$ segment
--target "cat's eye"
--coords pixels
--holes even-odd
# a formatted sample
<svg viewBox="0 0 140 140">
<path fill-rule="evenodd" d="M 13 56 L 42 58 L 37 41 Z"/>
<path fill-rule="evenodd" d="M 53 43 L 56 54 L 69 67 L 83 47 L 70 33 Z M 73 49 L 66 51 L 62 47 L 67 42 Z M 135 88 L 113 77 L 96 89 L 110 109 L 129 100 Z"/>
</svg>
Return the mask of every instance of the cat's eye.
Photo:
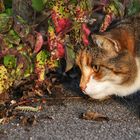
<svg viewBox="0 0 140 140">
<path fill-rule="evenodd" d="M 98 73 L 100 70 L 100 66 L 98 65 L 93 65 L 92 68 L 94 72 Z"/>
</svg>

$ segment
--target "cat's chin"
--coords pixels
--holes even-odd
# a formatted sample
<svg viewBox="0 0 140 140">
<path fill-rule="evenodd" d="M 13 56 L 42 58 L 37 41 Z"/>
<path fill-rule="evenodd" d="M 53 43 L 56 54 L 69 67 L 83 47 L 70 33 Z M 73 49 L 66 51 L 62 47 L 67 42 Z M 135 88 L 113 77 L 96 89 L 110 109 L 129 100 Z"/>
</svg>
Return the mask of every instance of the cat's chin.
<svg viewBox="0 0 140 140">
<path fill-rule="evenodd" d="M 83 90 L 83 94 L 87 95 L 93 99 L 102 100 L 106 99 L 107 98 L 111 95 L 113 94 L 109 93 L 108 94 L 104 91 L 105 92 L 96 93 L 90 92 L 85 90 L 84 92 Z"/>
<path fill-rule="evenodd" d="M 99 100 L 103 100 L 108 98 L 110 96 L 106 96 L 105 94 L 85 94 L 87 95 L 93 99 Z"/>
<path fill-rule="evenodd" d="M 105 98 L 111 97 L 109 96 L 113 94 L 109 93 L 111 94 L 108 93 L 108 94 L 105 92 L 96 93 L 83 91 L 83 94 L 87 95 L 93 99 L 102 100 L 107 99 Z"/>
<path fill-rule="evenodd" d="M 99 82 L 95 80 L 91 77 L 88 84 L 87 83 L 86 89 L 82 92 L 85 94 L 89 96 L 94 99 L 103 99 L 114 94 L 115 92 L 115 90 L 114 85 L 107 81 L 108 82 Z"/>
</svg>

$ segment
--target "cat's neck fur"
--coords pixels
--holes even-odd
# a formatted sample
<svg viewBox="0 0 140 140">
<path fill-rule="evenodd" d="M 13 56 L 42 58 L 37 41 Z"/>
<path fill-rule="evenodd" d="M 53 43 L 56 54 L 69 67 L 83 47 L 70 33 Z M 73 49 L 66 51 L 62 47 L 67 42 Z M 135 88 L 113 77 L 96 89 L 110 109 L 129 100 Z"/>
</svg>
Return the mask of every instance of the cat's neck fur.
<svg viewBox="0 0 140 140">
<path fill-rule="evenodd" d="M 136 91 L 140 90 L 140 26 L 138 21 L 140 21 L 140 18 L 136 17 L 132 18 L 129 19 L 128 25 L 126 24 L 119 26 L 115 29 L 114 29 L 108 33 L 107 31 L 104 35 L 112 38 L 113 39 L 118 41 L 121 45 L 121 49 L 127 49 L 134 58 L 136 63 L 136 66 L 132 65 L 132 71 L 135 71 L 131 73 L 134 75 L 129 78 L 132 78 L 128 84 L 127 82 L 121 85 L 116 85 L 116 87 L 111 86 L 114 88 L 114 93 L 117 95 L 122 96 L 126 96 L 133 93 L 138 92 Z M 135 21 L 136 19 L 136 23 Z"/>
<path fill-rule="evenodd" d="M 115 91 L 113 92 L 117 95 L 122 96 L 126 96 L 133 93 L 138 91 L 139 89 L 140 91 L 140 27 L 138 27 L 137 21 L 136 23 L 130 26 L 130 24 L 129 23 L 127 27 L 126 23 L 123 28 L 122 24 L 120 28 L 119 25 L 117 28 L 108 33 L 105 33 L 105 35 L 112 38 L 113 39 L 118 41 L 121 45 L 121 49 L 127 49 L 134 58 L 136 63 L 136 66 L 132 65 L 132 72 L 133 76 L 129 77 L 132 79 L 130 80 L 129 78 L 130 83 L 128 82 L 125 83 L 120 86 L 121 85 L 116 85 L 116 87 L 113 87 Z"/>
<path fill-rule="evenodd" d="M 135 78 L 133 84 L 128 85 L 124 86 L 126 85 L 121 86 L 123 85 L 119 86 L 121 85 L 115 85 L 117 86 L 113 88 L 115 88 L 115 92 L 113 92 L 117 95 L 122 96 L 126 96 L 133 93 L 138 92 L 136 91 L 140 90 L 140 58 L 137 57 L 136 59 L 137 73 Z M 132 68 L 133 70 L 133 65 Z"/>
</svg>

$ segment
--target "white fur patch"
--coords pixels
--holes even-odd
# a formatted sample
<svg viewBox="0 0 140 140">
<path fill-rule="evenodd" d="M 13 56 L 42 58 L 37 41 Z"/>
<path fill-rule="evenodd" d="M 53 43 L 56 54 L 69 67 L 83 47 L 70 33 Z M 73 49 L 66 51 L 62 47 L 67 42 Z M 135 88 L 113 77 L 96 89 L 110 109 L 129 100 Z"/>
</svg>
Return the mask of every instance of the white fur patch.
<svg viewBox="0 0 140 140">
<path fill-rule="evenodd" d="M 139 90 L 140 90 L 140 62 L 137 58 L 136 60 L 137 67 L 138 69 L 138 73 L 136 78 L 133 84 L 128 86 L 120 85 L 117 84 L 110 81 L 99 82 L 97 81 L 91 76 L 89 81 L 86 86 L 87 86 L 84 93 L 88 95 L 92 98 L 97 99 L 101 99 L 106 97 L 107 96 L 111 95 L 126 96 L 134 93 Z"/>
</svg>

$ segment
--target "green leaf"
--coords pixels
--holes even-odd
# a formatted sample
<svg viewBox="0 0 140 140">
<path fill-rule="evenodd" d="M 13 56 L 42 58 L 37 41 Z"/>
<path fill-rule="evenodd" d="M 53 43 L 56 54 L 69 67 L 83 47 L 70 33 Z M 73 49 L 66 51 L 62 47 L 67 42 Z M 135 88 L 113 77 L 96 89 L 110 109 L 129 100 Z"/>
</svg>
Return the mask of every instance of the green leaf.
<svg viewBox="0 0 140 140">
<path fill-rule="evenodd" d="M 8 8 L 5 10 L 5 14 L 6 13 L 10 16 L 12 16 L 13 13 L 12 8 Z"/>
<path fill-rule="evenodd" d="M 38 74 L 38 79 L 39 81 L 43 81 L 45 78 L 45 74 L 46 68 L 45 70 L 46 66 L 45 68 L 46 64 L 45 66 L 46 62 L 47 58 L 48 60 L 49 54 L 47 51 L 43 50 L 42 50 L 37 54 L 36 58 L 35 69 L 37 76 Z"/>
<path fill-rule="evenodd" d="M 46 60 L 49 56 L 49 53 L 47 51 L 43 50 L 42 50 L 37 54 L 36 58 L 38 63 L 43 64 L 44 64 Z"/>
<path fill-rule="evenodd" d="M 20 37 L 18 35 L 14 30 L 10 30 L 6 36 L 6 39 L 9 43 L 19 45 L 20 41 Z"/>
<path fill-rule="evenodd" d="M 66 72 L 70 70 L 73 66 L 75 62 L 75 54 L 73 50 L 73 46 L 67 46 L 66 49 L 66 58 L 65 56 L 66 62 L 66 69 L 65 70 Z"/>
<path fill-rule="evenodd" d="M 74 65 L 75 61 L 75 54 L 73 48 L 73 47 L 71 44 L 70 46 L 66 46 L 65 53 L 66 53 L 65 58 L 66 62 L 66 66 L 65 70 L 66 72 L 70 70 Z"/>
<path fill-rule="evenodd" d="M 125 8 L 122 3 L 117 0 L 114 0 L 113 3 L 115 7 L 114 12 L 115 15 L 118 16 L 123 17 L 124 16 L 124 12 Z M 115 9 L 116 9 L 116 10 L 115 11 Z"/>
<path fill-rule="evenodd" d="M 19 23 L 20 22 L 22 24 L 27 24 L 27 21 L 22 18 L 21 16 L 17 15 L 17 19 Z"/>
<path fill-rule="evenodd" d="M 3 39 L 3 44 L 1 46 L 3 49 L 7 47 L 8 49 L 14 47 L 12 43 L 11 43 L 7 40 L 7 36 L 6 35 Z"/>
<path fill-rule="evenodd" d="M 74 47 L 71 43 L 70 40 L 70 36 L 68 35 L 66 35 L 65 40 L 65 46 L 66 44 L 65 50 L 65 54 L 66 66 L 65 70 L 66 72 L 70 70 L 73 66 L 75 62 L 75 56 Z"/>
<path fill-rule="evenodd" d="M 46 4 L 48 1 L 49 0 L 43 0 L 43 4 Z"/>
<path fill-rule="evenodd" d="M 26 77 L 30 76 L 33 71 L 33 65 L 31 59 L 28 55 L 24 53 L 24 57 L 25 57 L 28 63 L 27 67 L 24 73 L 24 77 Z"/>
<path fill-rule="evenodd" d="M 17 61 L 15 57 L 16 56 L 11 55 L 8 55 L 4 56 L 4 61 L 3 59 L 4 63 L 3 61 L 5 67 L 9 68 L 7 69 L 15 68 L 16 67 L 16 63 Z"/>
<path fill-rule="evenodd" d="M 77 0 L 71 0 L 69 1 L 73 4 L 76 4 L 77 2 Z"/>
<path fill-rule="evenodd" d="M 32 8 L 33 6 L 34 10 L 39 11 L 43 10 L 44 6 L 44 0 L 32 0 Z"/>
<path fill-rule="evenodd" d="M 140 1 L 138 0 L 133 0 L 129 6 L 128 9 L 128 15 L 130 16 L 136 13 L 140 12 Z"/>
<path fill-rule="evenodd" d="M 1 14 L 0 15 L 0 33 L 3 33 L 9 31 L 13 24 L 13 18 L 8 15 L 9 14 L 3 13 Z"/>
</svg>

